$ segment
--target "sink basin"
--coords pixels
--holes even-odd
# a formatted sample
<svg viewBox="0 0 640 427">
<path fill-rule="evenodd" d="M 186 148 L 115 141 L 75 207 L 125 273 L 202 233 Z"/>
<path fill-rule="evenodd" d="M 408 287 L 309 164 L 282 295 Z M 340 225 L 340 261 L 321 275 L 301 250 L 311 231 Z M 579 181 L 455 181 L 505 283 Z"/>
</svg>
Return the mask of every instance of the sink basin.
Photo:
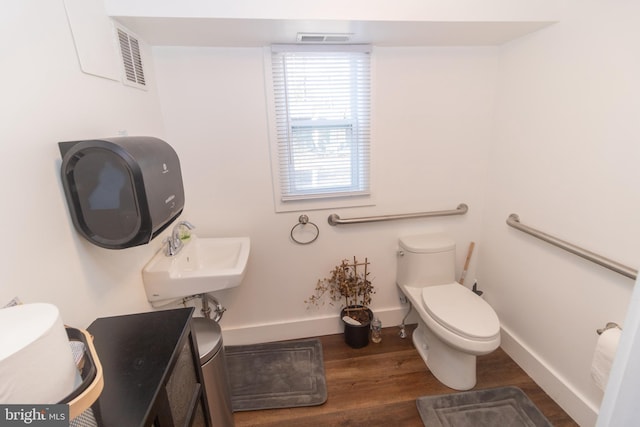
<svg viewBox="0 0 640 427">
<path fill-rule="evenodd" d="M 152 302 L 181 298 L 187 296 L 205 293 L 238 286 L 243 279 L 250 250 L 250 239 L 246 237 L 220 238 L 203 238 L 192 234 L 178 254 L 174 256 L 166 256 L 164 248 L 158 251 L 143 269 L 142 273 L 144 285 L 148 300 Z"/>
</svg>

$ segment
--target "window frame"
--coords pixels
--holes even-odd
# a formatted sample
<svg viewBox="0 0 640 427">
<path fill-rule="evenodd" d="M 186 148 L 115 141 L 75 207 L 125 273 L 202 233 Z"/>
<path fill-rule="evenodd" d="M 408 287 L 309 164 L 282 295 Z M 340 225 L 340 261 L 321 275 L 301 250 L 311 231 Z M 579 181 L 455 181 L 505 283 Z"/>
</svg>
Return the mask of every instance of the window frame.
<svg viewBox="0 0 640 427">
<path fill-rule="evenodd" d="M 269 140 L 271 159 L 271 169 L 274 203 L 276 212 L 284 212 L 374 205 L 372 164 L 373 154 L 373 141 L 371 129 L 373 111 L 373 50 L 371 46 L 359 45 L 332 46 L 322 45 L 278 45 L 264 48 L 265 87 L 266 93 L 269 130 Z M 368 177 L 368 190 L 356 193 L 352 192 L 345 192 L 338 194 L 320 192 L 301 196 L 287 197 L 282 193 L 281 182 L 280 142 L 277 130 L 276 102 L 275 98 L 272 65 L 272 54 L 274 49 L 278 50 L 311 52 L 334 51 L 350 51 L 366 52 L 370 55 L 369 74 L 369 97 L 368 120 L 369 132 L 366 159 L 366 166 Z M 353 119 L 327 120 L 326 127 L 339 126 L 340 121 L 346 126 L 351 125 L 352 132 L 359 132 L 357 120 Z M 306 126 L 304 121 L 297 121 L 296 125 L 292 125 L 288 128 L 290 132 L 293 128 Z"/>
</svg>

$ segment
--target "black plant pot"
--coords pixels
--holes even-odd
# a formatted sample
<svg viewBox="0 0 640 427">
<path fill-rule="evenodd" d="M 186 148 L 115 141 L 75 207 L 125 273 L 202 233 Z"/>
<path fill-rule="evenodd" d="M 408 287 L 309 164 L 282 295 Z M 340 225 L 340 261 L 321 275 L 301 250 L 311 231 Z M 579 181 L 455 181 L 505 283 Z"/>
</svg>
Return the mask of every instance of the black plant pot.
<svg viewBox="0 0 640 427">
<path fill-rule="evenodd" d="M 360 325 L 352 325 L 343 321 L 345 326 L 344 333 L 345 341 L 351 348 L 361 348 L 367 346 L 369 343 L 370 323 L 373 318 L 373 312 L 369 309 L 365 309 L 364 312 L 368 314 L 368 320 Z M 344 307 L 341 311 L 341 319 L 346 315 L 346 310 Z"/>
</svg>

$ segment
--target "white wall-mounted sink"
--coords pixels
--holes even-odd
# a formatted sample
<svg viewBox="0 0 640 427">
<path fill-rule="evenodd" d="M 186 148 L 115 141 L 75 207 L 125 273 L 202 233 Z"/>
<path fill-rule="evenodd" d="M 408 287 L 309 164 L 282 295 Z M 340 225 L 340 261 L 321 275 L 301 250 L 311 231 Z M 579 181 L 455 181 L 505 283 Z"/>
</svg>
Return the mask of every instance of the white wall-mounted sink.
<svg viewBox="0 0 640 427">
<path fill-rule="evenodd" d="M 175 256 L 166 256 L 164 249 L 159 250 L 143 269 L 142 273 L 144 285 L 148 300 L 153 303 L 159 301 L 181 298 L 187 296 L 205 293 L 238 286 L 243 279 L 250 250 L 250 239 L 246 237 L 218 238 L 204 238 L 192 234 L 190 238 L 185 241 L 182 250 Z"/>
</svg>

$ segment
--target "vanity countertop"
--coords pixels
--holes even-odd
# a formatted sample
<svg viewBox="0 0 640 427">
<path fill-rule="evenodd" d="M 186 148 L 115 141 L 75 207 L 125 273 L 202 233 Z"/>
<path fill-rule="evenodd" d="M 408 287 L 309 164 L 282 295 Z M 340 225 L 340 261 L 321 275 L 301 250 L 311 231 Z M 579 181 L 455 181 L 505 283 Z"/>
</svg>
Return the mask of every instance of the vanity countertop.
<svg viewBox="0 0 640 427">
<path fill-rule="evenodd" d="M 94 321 L 88 328 L 94 339 L 94 344 L 104 372 L 104 388 L 97 402 L 96 418 L 102 427 L 152 426 L 158 413 L 166 410 L 166 398 L 163 403 L 164 390 L 174 367 L 180 351 L 188 341 L 193 308 L 179 309 L 101 318 Z"/>
</svg>

